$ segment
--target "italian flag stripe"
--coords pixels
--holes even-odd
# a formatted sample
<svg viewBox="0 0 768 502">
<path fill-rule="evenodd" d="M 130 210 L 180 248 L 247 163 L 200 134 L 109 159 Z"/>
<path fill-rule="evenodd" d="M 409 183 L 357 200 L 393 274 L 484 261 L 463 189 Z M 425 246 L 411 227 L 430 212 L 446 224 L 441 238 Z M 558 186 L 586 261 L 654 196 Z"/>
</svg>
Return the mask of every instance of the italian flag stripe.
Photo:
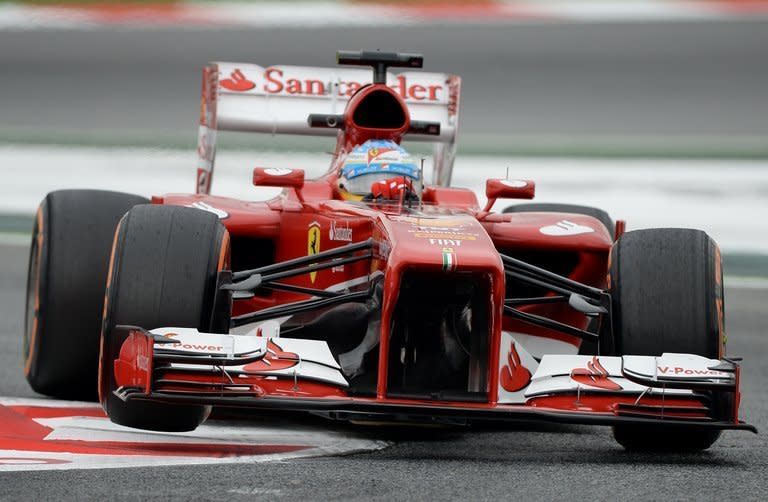
<svg viewBox="0 0 768 502">
<path fill-rule="evenodd" d="M 443 271 L 452 271 L 455 267 L 455 258 L 453 253 L 447 252 L 443 252 L 442 258 L 443 266 Z"/>
</svg>

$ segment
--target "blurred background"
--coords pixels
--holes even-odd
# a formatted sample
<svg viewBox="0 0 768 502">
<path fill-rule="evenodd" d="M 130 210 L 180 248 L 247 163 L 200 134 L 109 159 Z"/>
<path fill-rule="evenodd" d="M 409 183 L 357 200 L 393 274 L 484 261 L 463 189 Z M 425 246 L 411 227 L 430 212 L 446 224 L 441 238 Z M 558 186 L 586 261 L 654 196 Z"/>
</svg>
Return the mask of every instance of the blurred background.
<svg viewBox="0 0 768 502">
<path fill-rule="evenodd" d="M 49 190 L 74 187 L 104 188 L 145 194 L 193 191 L 201 67 L 208 61 L 334 66 L 336 49 L 376 49 L 424 53 L 426 71 L 454 73 L 463 77 L 460 136 L 454 183 L 481 191 L 485 177 L 509 175 L 537 180 L 537 201 L 577 203 L 601 207 L 628 223 L 628 229 L 655 226 L 697 227 L 709 231 L 726 252 L 726 275 L 743 278 L 768 277 L 768 6 L 768 1 L 726 0 L 505 1 L 459 2 L 439 0 L 419 2 L 394 1 L 248 2 L 0 2 L 0 241 L 26 242 L 36 206 Z M 229 134 L 220 137 L 213 193 L 253 199 L 266 196 L 250 185 L 250 171 L 254 166 L 296 167 L 317 175 L 327 167 L 333 140 Z"/>
</svg>

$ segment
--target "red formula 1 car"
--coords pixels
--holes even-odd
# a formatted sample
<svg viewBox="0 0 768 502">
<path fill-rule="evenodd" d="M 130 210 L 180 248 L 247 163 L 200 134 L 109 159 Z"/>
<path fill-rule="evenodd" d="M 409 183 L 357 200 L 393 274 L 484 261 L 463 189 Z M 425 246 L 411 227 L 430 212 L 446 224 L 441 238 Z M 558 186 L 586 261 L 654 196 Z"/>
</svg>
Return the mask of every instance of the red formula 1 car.
<svg viewBox="0 0 768 502">
<path fill-rule="evenodd" d="M 459 115 L 460 78 L 451 75 L 416 72 L 389 73 L 388 67 L 421 68 L 419 55 L 373 52 L 339 52 L 338 63 L 374 69 L 335 69 L 219 63 L 204 68 L 196 194 L 168 194 L 151 199 L 111 192 L 65 191 L 49 193 L 38 213 L 30 260 L 25 347 L 27 378 L 36 391 L 60 397 L 86 397 L 98 395 L 109 417 L 118 424 L 153 430 L 194 430 L 214 406 L 302 410 L 341 419 L 457 423 L 485 420 L 533 420 L 614 426 L 615 438 L 627 448 L 698 449 L 708 448 L 724 429 L 755 429 L 739 420 L 739 364 L 725 355 L 722 271 L 719 248 L 703 231 L 682 229 L 652 229 L 629 232 L 598 208 L 551 204 L 521 204 L 496 214 L 490 210 L 497 199 L 532 199 L 535 184 L 528 180 L 488 179 L 486 186 L 487 203 L 482 208 L 472 190 L 449 187 Z M 210 195 L 217 130 L 336 135 L 336 149 L 328 173 L 309 181 L 300 169 L 254 168 L 254 185 L 284 188 L 277 198 L 255 202 Z M 403 139 L 434 141 L 433 184 L 424 184 L 422 166 L 400 145 Z"/>
</svg>

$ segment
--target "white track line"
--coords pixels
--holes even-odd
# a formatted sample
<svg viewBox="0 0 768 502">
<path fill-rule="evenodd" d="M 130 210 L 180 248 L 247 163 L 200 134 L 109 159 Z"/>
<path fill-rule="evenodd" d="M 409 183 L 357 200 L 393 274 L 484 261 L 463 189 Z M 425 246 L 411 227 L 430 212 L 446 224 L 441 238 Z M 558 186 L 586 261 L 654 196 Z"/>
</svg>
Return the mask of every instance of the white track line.
<svg viewBox="0 0 768 502">
<path fill-rule="evenodd" d="M 31 238 L 29 234 L 0 232 L 0 245 L 7 246 L 26 247 L 30 245 L 30 238 Z"/>
<path fill-rule="evenodd" d="M 739 289 L 764 290 L 768 290 L 768 278 L 756 277 L 731 277 L 726 275 L 724 278 L 724 285 L 726 288 Z"/>
<path fill-rule="evenodd" d="M 679 227 L 700 228 L 711 234 L 725 252 L 768 253 L 768 219 L 751 216 L 765 213 L 765 195 L 768 191 L 768 161 L 731 161 L 723 160 L 515 158 L 458 156 L 452 184 L 474 189 L 481 204 L 485 202 L 484 184 L 487 177 L 505 177 L 508 166 L 512 178 L 530 178 L 536 181 L 536 201 L 580 204 L 605 208 L 614 218 L 627 220 L 628 230 L 657 227 Z M 4 160 L 0 193 L 0 213 L 32 214 L 47 192 L 64 188 L 92 188 L 123 191 L 145 195 L 186 192 L 194 189 L 195 151 L 170 151 L 134 148 L 101 148 L 0 145 L 0 155 Z M 222 151 L 218 153 L 212 193 L 248 200 L 262 200 L 278 193 L 279 189 L 253 187 L 249 180 L 253 166 L 305 168 L 309 179 L 327 170 L 329 157 L 323 154 Z M 499 201 L 494 208 L 498 211 L 516 201 Z M 431 173 L 430 162 L 426 160 L 425 173 Z"/>
</svg>

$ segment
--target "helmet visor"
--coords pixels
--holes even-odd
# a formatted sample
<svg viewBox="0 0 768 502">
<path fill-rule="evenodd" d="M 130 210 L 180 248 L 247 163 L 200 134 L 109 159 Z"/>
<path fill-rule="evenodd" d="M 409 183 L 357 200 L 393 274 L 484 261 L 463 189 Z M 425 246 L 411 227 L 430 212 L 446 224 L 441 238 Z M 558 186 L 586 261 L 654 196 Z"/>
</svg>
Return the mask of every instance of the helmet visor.
<svg viewBox="0 0 768 502">
<path fill-rule="evenodd" d="M 348 192 L 358 195 L 368 195 L 371 191 L 371 186 L 378 181 L 385 180 L 405 173 L 387 172 L 378 172 L 360 175 L 342 180 L 342 188 Z M 422 188 L 421 180 L 410 176 L 406 176 L 412 180 L 414 191 L 420 195 Z"/>
</svg>

